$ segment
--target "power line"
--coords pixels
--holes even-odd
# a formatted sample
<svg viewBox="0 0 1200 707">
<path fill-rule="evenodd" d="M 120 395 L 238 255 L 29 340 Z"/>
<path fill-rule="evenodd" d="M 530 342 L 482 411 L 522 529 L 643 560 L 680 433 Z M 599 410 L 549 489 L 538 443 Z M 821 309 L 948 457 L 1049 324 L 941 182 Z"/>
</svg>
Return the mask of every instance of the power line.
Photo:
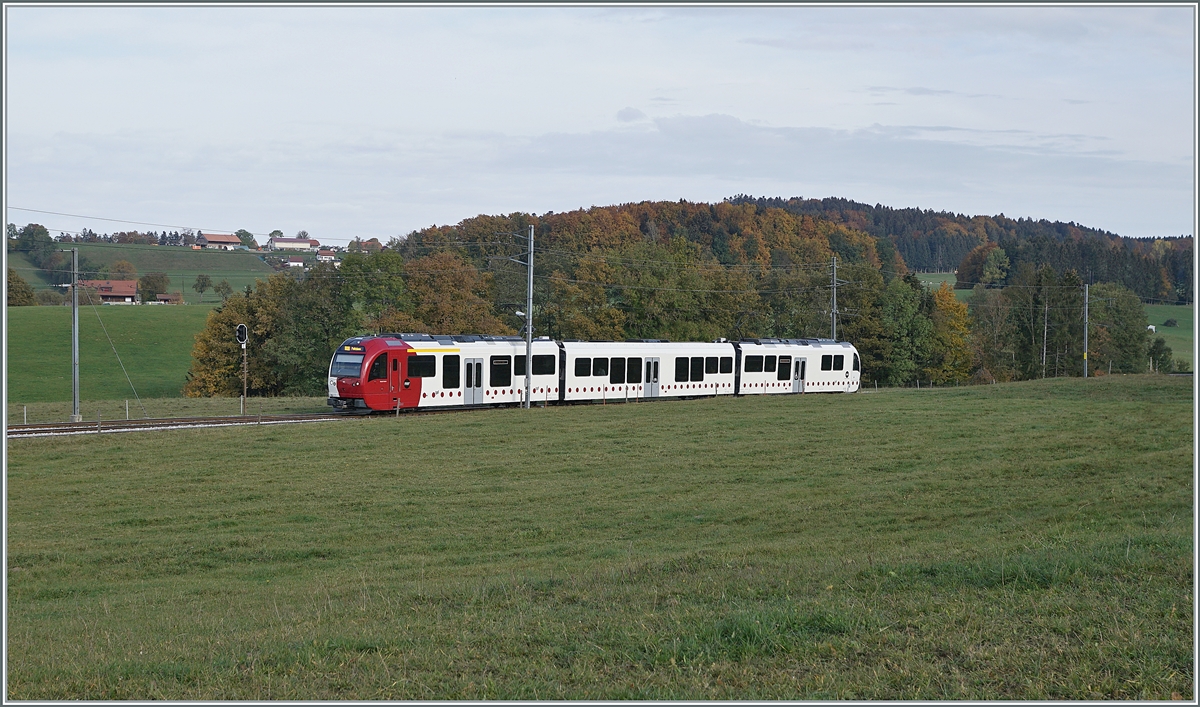
<svg viewBox="0 0 1200 707">
<path fill-rule="evenodd" d="M 233 233 L 238 230 L 244 229 L 202 229 L 197 227 L 147 222 L 75 214 L 10 206 L 6 206 L 7 209 L 46 214 L 89 219 L 93 220 L 168 228 L 226 233 Z M 261 233 L 253 233 L 252 235 L 270 235 Z M 71 232 L 63 230 L 61 232 Z"/>
</svg>

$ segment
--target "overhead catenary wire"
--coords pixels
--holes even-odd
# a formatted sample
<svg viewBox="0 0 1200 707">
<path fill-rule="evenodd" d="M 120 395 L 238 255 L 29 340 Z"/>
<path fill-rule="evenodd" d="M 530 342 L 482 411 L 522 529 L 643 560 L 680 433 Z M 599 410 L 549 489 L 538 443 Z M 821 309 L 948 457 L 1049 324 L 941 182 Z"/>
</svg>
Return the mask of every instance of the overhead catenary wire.
<svg viewBox="0 0 1200 707">
<path fill-rule="evenodd" d="M 90 304 L 117 360 L 128 382 L 138 404 L 142 409 L 145 418 L 149 418 L 148 413 L 142 403 L 134 385 L 116 349 L 115 345 L 107 331 L 106 327 L 101 318 L 97 307 L 86 287 L 85 286 L 84 291 L 87 295 L 89 304 Z"/>
</svg>

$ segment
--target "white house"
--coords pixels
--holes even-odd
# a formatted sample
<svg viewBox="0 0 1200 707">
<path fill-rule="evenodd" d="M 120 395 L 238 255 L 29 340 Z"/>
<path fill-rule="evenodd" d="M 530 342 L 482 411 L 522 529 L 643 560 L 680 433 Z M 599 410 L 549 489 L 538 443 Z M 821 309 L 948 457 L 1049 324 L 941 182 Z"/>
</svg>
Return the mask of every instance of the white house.
<svg viewBox="0 0 1200 707">
<path fill-rule="evenodd" d="M 319 241 L 312 239 L 288 238 L 281 238 L 277 237 L 268 239 L 267 248 L 270 250 L 287 250 L 312 252 L 317 250 L 320 246 Z"/>
<path fill-rule="evenodd" d="M 236 235 L 216 234 L 202 234 L 197 237 L 196 243 L 203 248 L 212 249 L 232 250 L 244 247 L 240 239 Z"/>
</svg>

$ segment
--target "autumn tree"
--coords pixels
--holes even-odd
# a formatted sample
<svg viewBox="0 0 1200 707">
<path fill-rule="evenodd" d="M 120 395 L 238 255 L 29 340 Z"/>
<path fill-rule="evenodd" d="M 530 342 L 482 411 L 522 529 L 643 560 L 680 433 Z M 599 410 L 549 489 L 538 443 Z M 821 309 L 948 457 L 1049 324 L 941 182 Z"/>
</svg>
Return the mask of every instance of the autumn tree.
<svg viewBox="0 0 1200 707">
<path fill-rule="evenodd" d="M 227 279 L 223 279 L 213 286 L 214 292 L 220 296 L 223 301 L 227 300 L 233 293 L 233 289 Z"/>
<path fill-rule="evenodd" d="M 202 303 L 204 292 L 212 288 L 213 284 L 211 277 L 206 274 L 202 273 L 197 276 L 192 288 L 192 289 L 200 294 L 200 300 Z"/>
<path fill-rule="evenodd" d="M 1091 287 L 1089 295 L 1090 305 L 1089 361 L 1093 370 L 1111 371 L 1115 373 L 1137 373 L 1147 371 L 1147 324 L 1144 308 L 1136 295 L 1126 287 L 1112 283 L 1101 283 Z"/>
<path fill-rule="evenodd" d="M 170 285 L 170 280 L 166 273 L 158 272 L 150 272 L 138 279 L 138 290 L 143 301 L 154 301 L 157 295 L 167 293 Z"/>
<path fill-rule="evenodd" d="M 101 279 L 122 280 L 130 280 L 137 279 L 137 271 L 135 266 L 127 260 L 121 259 L 110 264 L 99 273 Z"/>
<path fill-rule="evenodd" d="M 322 264 L 313 268 L 303 280 L 284 274 L 275 274 L 245 292 L 233 294 L 209 314 L 205 329 L 197 334 L 184 394 L 191 397 L 240 395 L 241 389 L 241 350 L 234 337 L 235 326 L 241 322 L 249 327 L 251 343 L 247 350 L 250 392 L 257 395 L 320 395 L 331 353 L 342 340 L 356 332 L 360 323 L 339 279 L 333 276 L 332 269 Z"/>
<path fill-rule="evenodd" d="M 7 306 L 33 306 L 37 304 L 32 287 L 10 266 L 7 270 L 7 280 L 6 284 L 7 302 Z"/>
<path fill-rule="evenodd" d="M 488 298 L 490 279 L 455 253 L 440 252 L 409 262 L 406 268 L 407 282 L 414 302 L 413 317 L 427 325 L 429 333 L 444 334 L 479 333 L 484 334 L 512 334 L 513 330 L 498 319 Z"/>
<path fill-rule="evenodd" d="M 943 281 L 940 288 L 933 292 L 932 326 L 929 357 L 923 374 L 935 384 L 949 384 L 965 382 L 972 372 L 972 353 L 969 342 L 970 329 L 967 305 L 958 301 L 948 282 Z"/>
<path fill-rule="evenodd" d="M 955 287 L 959 289 L 971 289 L 977 284 L 990 284 L 1002 280 L 1007 271 L 1009 265 L 1007 256 L 995 242 L 986 242 L 974 248 L 965 255 L 956 270 L 956 282 Z"/>
<path fill-rule="evenodd" d="M 969 319 L 972 328 L 970 337 L 973 359 L 973 374 L 981 381 L 1008 381 L 1013 379 L 1015 356 L 1011 347 L 1013 332 L 1010 314 L 1010 300 L 998 289 L 987 289 L 980 283 L 974 289 L 968 301 Z"/>
<path fill-rule="evenodd" d="M 414 331 L 423 327 L 412 317 L 412 301 L 405 283 L 405 261 L 401 255 L 392 251 L 383 251 L 373 254 L 351 253 L 344 258 L 338 271 L 356 308 L 362 312 L 366 326 L 378 332 Z"/>
<path fill-rule="evenodd" d="M 932 324 L 927 313 L 931 303 L 923 301 L 931 295 L 920 282 L 911 274 L 901 278 L 894 279 L 883 292 L 880 317 L 886 343 L 882 358 L 880 375 L 881 381 L 888 385 L 901 386 L 915 382 L 922 363 L 929 356 L 932 333 Z"/>
</svg>

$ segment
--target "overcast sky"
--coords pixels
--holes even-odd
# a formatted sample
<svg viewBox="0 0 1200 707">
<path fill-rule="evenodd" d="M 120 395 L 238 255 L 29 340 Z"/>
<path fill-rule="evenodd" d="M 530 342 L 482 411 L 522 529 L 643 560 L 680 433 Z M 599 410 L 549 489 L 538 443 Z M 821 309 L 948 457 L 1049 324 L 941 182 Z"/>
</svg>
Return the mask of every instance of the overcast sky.
<svg viewBox="0 0 1200 707">
<path fill-rule="evenodd" d="M 561 211 L 642 200 L 718 201 L 731 195 L 841 197 L 874 204 L 1071 221 L 1136 237 L 1194 233 L 1194 27 L 1192 7 L 531 8 L 303 7 L 5 7 L 6 98 L 5 188 L 8 223 L 43 222 L 52 230 L 162 230 L 98 220 L 102 217 L 224 231 L 306 231 L 326 243 L 389 237 L 486 213 Z M 81 218 L 19 211 L 12 207 L 86 215 Z"/>
</svg>

